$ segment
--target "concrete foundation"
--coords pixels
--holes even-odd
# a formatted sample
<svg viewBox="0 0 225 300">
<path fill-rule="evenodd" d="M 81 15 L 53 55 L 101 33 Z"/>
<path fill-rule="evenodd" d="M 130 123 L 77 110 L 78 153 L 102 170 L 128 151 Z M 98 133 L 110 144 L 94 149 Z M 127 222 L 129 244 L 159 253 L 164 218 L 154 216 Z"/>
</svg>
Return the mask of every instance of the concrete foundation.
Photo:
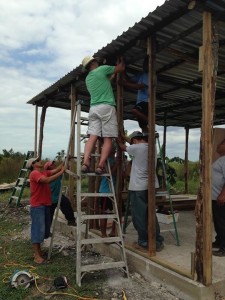
<svg viewBox="0 0 225 300">
<path fill-rule="evenodd" d="M 173 224 L 160 224 L 161 232 L 165 239 L 165 247 L 161 252 L 157 252 L 155 257 L 150 258 L 146 250 L 136 249 L 134 245 L 137 239 L 137 235 L 132 223 L 130 223 L 124 236 L 128 265 L 130 271 L 139 273 L 147 280 L 157 282 L 167 286 L 167 288 L 178 297 L 182 299 L 193 300 L 209 300 L 216 299 L 216 293 L 225 297 L 225 258 L 217 257 L 213 257 L 213 283 L 209 288 L 195 281 L 192 269 L 192 262 L 193 256 L 190 254 L 194 252 L 195 234 L 195 223 L 193 211 L 180 212 L 179 219 L 177 225 L 180 246 L 177 246 L 177 242 L 174 236 L 174 228 Z M 109 257 L 117 258 L 121 255 L 118 246 L 114 244 L 98 244 L 94 246 L 97 251 Z M 76 227 L 67 226 L 65 221 L 59 217 L 56 228 L 74 240 L 76 239 Z M 101 233 L 96 230 L 91 230 L 90 235 L 97 236 Z"/>
</svg>

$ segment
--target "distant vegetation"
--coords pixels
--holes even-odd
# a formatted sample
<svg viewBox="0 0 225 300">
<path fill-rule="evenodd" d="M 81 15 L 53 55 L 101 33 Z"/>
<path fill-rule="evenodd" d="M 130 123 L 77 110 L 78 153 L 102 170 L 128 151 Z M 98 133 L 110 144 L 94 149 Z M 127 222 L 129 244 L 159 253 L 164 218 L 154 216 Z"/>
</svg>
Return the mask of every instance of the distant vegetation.
<svg viewBox="0 0 225 300">
<path fill-rule="evenodd" d="M 1 154 L 0 152 L 0 184 L 5 183 L 10 183 L 16 181 L 17 178 L 21 169 L 27 153 L 14 152 L 13 149 L 7 150 L 3 149 Z M 177 193 L 184 193 L 184 160 L 178 157 L 175 157 L 171 159 L 167 157 L 166 159 L 167 177 L 170 184 L 172 192 Z M 199 167 L 198 162 L 193 162 L 189 161 L 189 174 L 188 185 L 190 194 L 197 194 L 199 178 Z M 56 153 L 56 160 L 60 162 L 65 155 L 65 150 L 61 150 Z M 162 180 L 162 168 L 159 164 L 157 170 L 158 177 Z"/>
</svg>

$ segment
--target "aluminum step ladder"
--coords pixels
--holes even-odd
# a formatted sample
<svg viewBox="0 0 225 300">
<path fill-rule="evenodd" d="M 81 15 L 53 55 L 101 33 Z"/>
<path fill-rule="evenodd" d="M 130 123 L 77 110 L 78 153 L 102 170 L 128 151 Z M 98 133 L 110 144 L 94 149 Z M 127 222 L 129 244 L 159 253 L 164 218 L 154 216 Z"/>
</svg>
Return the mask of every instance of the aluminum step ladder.
<svg viewBox="0 0 225 300">
<path fill-rule="evenodd" d="M 77 109 L 76 135 L 77 139 L 77 189 L 76 193 L 77 203 L 77 232 L 76 255 L 76 283 L 81 287 L 81 281 L 84 275 L 89 272 L 117 268 L 121 269 L 128 278 L 129 274 L 123 238 L 120 222 L 115 193 L 109 161 L 107 163 L 106 173 L 101 175 L 96 175 L 95 173 L 91 173 L 81 174 L 81 161 L 82 155 L 80 147 L 81 143 L 81 126 L 82 122 L 81 113 L 81 106 L 82 105 L 78 104 Z M 105 243 L 112 243 L 118 246 L 120 252 L 120 256 L 119 260 L 107 263 L 87 264 L 82 263 L 82 251 L 84 251 L 86 245 L 103 244 Z M 117 236 L 113 237 L 90 237 L 94 235 L 89 234 L 89 220 L 98 220 L 100 219 L 110 219 L 116 223 L 116 228 Z M 90 211 L 87 214 L 82 207 L 82 203 L 88 198 L 93 199 L 96 197 L 108 197 L 112 201 L 113 209 L 113 214 L 91 214 Z M 83 192 L 81 182 L 84 177 L 90 177 L 92 176 L 104 176 L 108 178 L 111 192 L 109 193 L 97 193 Z M 86 234 L 82 233 L 82 224 L 86 224 Z M 94 154 L 93 153 L 92 157 L 96 158 L 99 156 Z"/>
<path fill-rule="evenodd" d="M 34 156 L 34 151 L 28 151 L 24 160 L 23 165 L 20 171 L 14 187 L 12 193 L 12 195 L 10 196 L 8 204 L 10 205 L 13 201 L 14 199 L 16 202 L 16 206 L 20 206 L 20 201 L 23 194 L 24 189 L 26 186 L 27 181 L 28 177 L 29 171 L 26 167 L 26 164 L 28 160 Z"/>
<path fill-rule="evenodd" d="M 160 156 L 160 160 L 162 165 L 162 169 L 164 180 L 165 180 L 166 190 L 164 193 L 159 191 L 157 193 L 156 191 L 156 196 L 160 196 L 162 195 L 167 196 L 169 200 L 170 210 L 170 211 L 172 215 L 173 225 L 175 234 L 172 233 L 170 229 L 170 232 L 176 241 L 176 245 L 179 246 L 180 246 L 179 236 L 178 234 L 174 211 L 173 207 L 173 203 L 170 191 L 170 187 L 171 188 L 167 178 L 166 166 L 165 163 L 161 150 L 160 142 L 159 138 L 159 134 L 156 132 L 155 136 L 156 140 L 156 142 Z"/>
</svg>

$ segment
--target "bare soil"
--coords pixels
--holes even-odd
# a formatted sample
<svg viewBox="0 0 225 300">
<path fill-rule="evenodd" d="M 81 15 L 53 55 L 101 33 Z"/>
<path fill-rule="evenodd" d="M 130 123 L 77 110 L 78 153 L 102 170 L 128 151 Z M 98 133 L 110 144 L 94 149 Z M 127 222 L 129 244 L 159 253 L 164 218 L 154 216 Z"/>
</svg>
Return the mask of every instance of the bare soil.
<svg viewBox="0 0 225 300">
<path fill-rule="evenodd" d="M 94 272 L 85 276 L 83 280 L 87 282 L 91 282 L 95 281 L 96 287 L 96 299 L 107 300 L 117 300 L 121 299 L 126 300 L 143 300 L 147 299 L 158 300 L 185 300 L 177 297 L 169 291 L 165 285 L 160 284 L 155 281 L 146 281 L 139 273 L 131 273 L 129 279 L 125 278 L 121 272 L 113 269 L 113 270 Z M 20 208 L 10 208 L 6 205 L 0 205 L 0 216 L 6 216 L 18 224 L 23 224 L 23 230 L 16 235 L 14 235 L 12 239 L 30 239 L 30 219 L 29 212 L 27 211 L 25 206 Z M 66 257 L 64 258 L 69 260 L 69 257 L 74 257 L 76 249 L 74 241 L 68 237 L 63 235 L 59 232 L 56 231 L 54 241 L 54 251 L 59 252 Z M 95 260 L 108 262 L 113 259 L 95 252 L 90 247 L 86 252 L 82 253 L 82 260 L 90 263 Z M 51 239 L 45 240 L 44 246 L 48 247 Z M 50 295 L 40 299 L 51 299 Z M 54 264 L 54 253 L 51 260 Z M 215 299 L 220 300 L 221 299 L 219 295 Z M 68 280 L 72 280 L 69 277 Z"/>
</svg>

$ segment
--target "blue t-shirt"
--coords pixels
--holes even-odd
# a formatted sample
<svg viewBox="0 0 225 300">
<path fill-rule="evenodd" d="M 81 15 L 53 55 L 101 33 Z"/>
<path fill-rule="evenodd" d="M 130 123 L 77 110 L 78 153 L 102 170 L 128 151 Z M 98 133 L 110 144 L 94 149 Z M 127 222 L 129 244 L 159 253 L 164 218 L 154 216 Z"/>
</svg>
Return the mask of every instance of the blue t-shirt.
<svg viewBox="0 0 225 300">
<path fill-rule="evenodd" d="M 52 203 L 57 203 L 58 201 L 61 185 L 61 182 L 62 176 L 61 176 L 57 178 L 49 184 L 50 186 L 51 191 Z"/>
<path fill-rule="evenodd" d="M 132 77 L 132 81 L 139 84 L 143 84 L 146 86 L 142 89 L 138 90 L 136 104 L 137 104 L 141 102 L 148 102 L 149 97 L 148 90 L 148 73 L 140 73 Z"/>
<path fill-rule="evenodd" d="M 108 193 L 112 192 L 110 190 L 109 181 L 109 177 L 102 177 L 101 180 L 100 184 L 99 193 Z M 115 162 L 115 158 L 111 157 L 108 157 L 111 168 L 113 166 Z M 116 182 L 116 174 L 112 176 L 114 188 L 115 190 Z"/>
</svg>

